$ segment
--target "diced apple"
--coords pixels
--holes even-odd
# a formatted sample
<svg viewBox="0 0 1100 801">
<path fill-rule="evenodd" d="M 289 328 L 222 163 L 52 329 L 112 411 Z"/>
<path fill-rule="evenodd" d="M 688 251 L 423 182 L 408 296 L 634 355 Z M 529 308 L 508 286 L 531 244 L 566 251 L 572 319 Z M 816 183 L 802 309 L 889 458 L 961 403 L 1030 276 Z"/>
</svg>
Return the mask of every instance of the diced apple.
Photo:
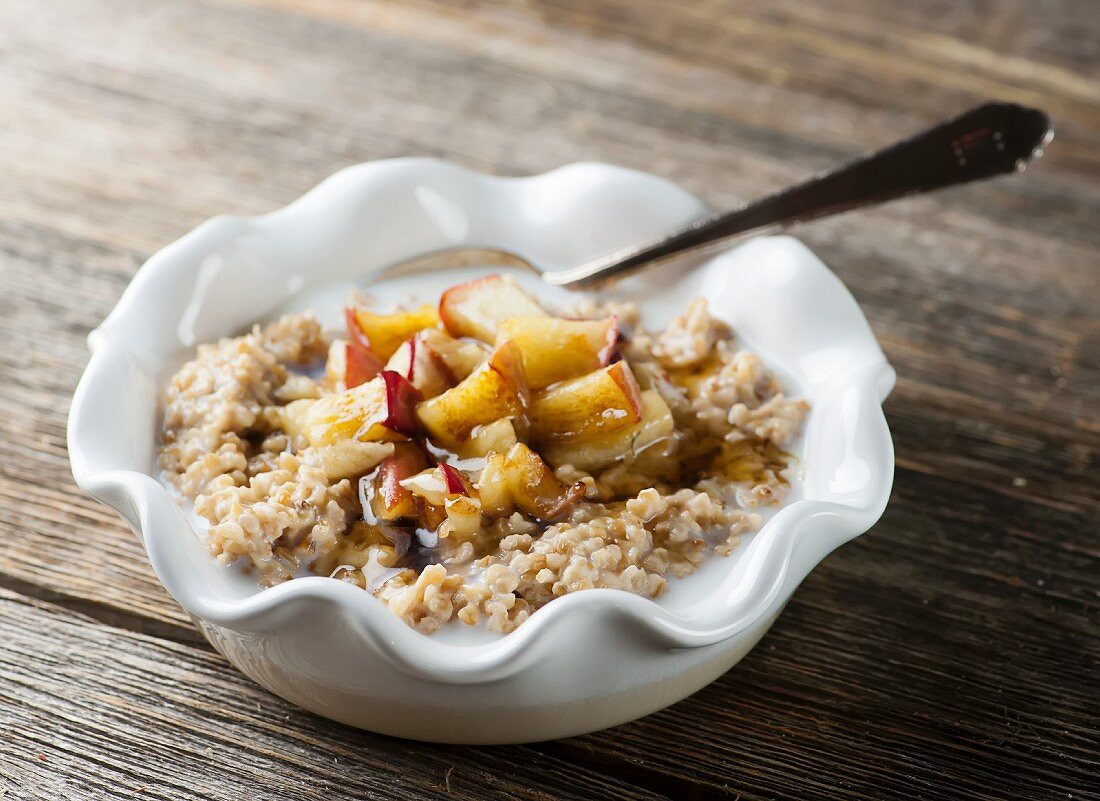
<svg viewBox="0 0 1100 801">
<path fill-rule="evenodd" d="M 394 443 L 394 453 L 382 462 L 373 476 L 360 479 L 367 483 L 361 496 L 369 506 L 369 511 L 376 520 L 392 521 L 402 518 L 417 517 L 418 509 L 415 498 L 411 492 L 400 484 L 401 481 L 414 475 L 425 467 L 426 459 L 419 447 L 411 443 Z M 368 509 L 364 509 L 365 517 Z"/>
<path fill-rule="evenodd" d="M 355 319 L 354 311 L 349 308 L 345 310 L 345 320 L 350 340 L 335 340 L 330 348 L 326 369 L 326 378 L 330 386 L 335 390 L 353 388 L 375 377 L 383 368 L 383 361 L 372 349 L 370 343 L 363 334 Z"/>
<path fill-rule="evenodd" d="M 400 485 L 415 496 L 417 501 L 417 513 L 421 526 L 430 530 L 439 530 L 443 536 L 453 533 L 465 536 L 472 530 L 480 529 L 480 503 L 471 496 L 470 489 L 462 474 L 454 467 L 444 463 L 432 469 L 422 471 L 401 481 Z M 453 520 L 448 528 L 441 527 L 445 520 Z"/>
<path fill-rule="evenodd" d="M 393 442 L 363 441 L 352 439 L 343 439 L 315 449 L 315 457 L 328 478 L 333 481 L 364 475 L 393 453 Z"/>
<path fill-rule="evenodd" d="M 435 505 L 431 504 L 425 499 L 417 496 L 418 512 L 417 523 L 418 527 L 433 532 L 438 532 L 447 519 L 445 505 Z"/>
<path fill-rule="evenodd" d="M 419 420 L 434 442 L 445 447 L 455 448 L 467 439 L 474 428 L 503 418 L 524 419 L 529 396 L 520 352 L 514 342 L 506 342 L 496 349 L 488 361 L 455 387 L 436 397 L 420 403 L 416 410 Z"/>
<path fill-rule="evenodd" d="M 492 349 L 484 343 L 471 339 L 456 339 L 439 328 L 423 330 L 420 335 L 427 345 L 439 354 L 453 375 L 456 381 L 460 381 L 468 376 L 489 358 Z"/>
<path fill-rule="evenodd" d="M 575 379 L 555 385 L 532 399 L 529 411 L 531 439 L 537 442 L 565 439 L 583 439 L 611 432 L 633 425 L 641 419 L 640 390 L 627 362 L 619 361 L 609 366 Z"/>
<path fill-rule="evenodd" d="M 508 474 L 507 452 L 494 452 L 489 454 L 476 484 L 483 511 L 495 517 L 503 517 L 513 512 L 514 506 Z"/>
<path fill-rule="evenodd" d="M 437 468 L 442 476 L 449 496 L 454 496 L 469 495 L 470 493 L 465 479 L 457 468 L 447 463 L 440 463 Z"/>
<path fill-rule="evenodd" d="M 531 389 L 541 389 L 558 382 L 586 374 L 608 365 L 615 350 L 618 336 L 618 323 L 614 316 L 599 320 L 571 320 L 541 316 L 531 317 L 512 317 L 502 321 L 497 328 L 497 342 L 513 339 L 522 351 L 525 369 Z"/>
<path fill-rule="evenodd" d="M 375 354 L 349 342 L 345 346 L 345 363 L 344 386 L 348 389 L 356 387 L 372 379 L 379 374 L 382 368 L 381 360 Z"/>
<path fill-rule="evenodd" d="M 496 516 L 506 515 L 516 508 L 545 521 L 551 521 L 559 517 L 584 496 L 585 486 L 580 482 L 568 487 L 560 482 L 539 455 L 522 443 L 518 443 L 505 454 L 495 453 L 490 455 L 477 483 L 477 487 L 483 511 Z"/>
<path fill-rule="evenodd" d="M 369 352 L 373 352 L 372 346 L 369 340 L 358 323 L 356 315 L 356 310 L 352 307 L 347 307 L 344 314 L 345 320 L 345 325 L 350 342 L 359 347 Z"/>
<path fill-rule="evenodd" d="M 404 342 L 420 330 L 437 326 L 440 321 L 436 307 L 430 304 L 426 304 L 414 310 L 387 314 L 378 314 L 362 309 L 354 309 L 354 319 L 358 329 L 362 332 L 373 351 L 382 359 L 388 359 L 398 348 Z"/>
<path fill-rule="evenodd" d="M 479 499 L 466 495 L 461 495 L 457 497 L 447 499 L 445 503 L 445 509 L 447 520 L 446 524 L 439 527 L 440 538 L 469 538 L 475 536 L 480 532 L 482 524 L 482 511 Z"/>
<path fill-rule="evenodd" d="M 435 468 L 428 468 L 400 481 L 400 486 L 434 506 L 442 507 L 448 494 L 447 484 L 441 472 Z"/>
<path fill-rule="evenodd" d="M 460 446 L 459 455 L 463 458 L 474 458 L 487 456 L 491 453 L 506 453 L 518 440 L 513 422 L 510 418 L 504 418 L 488 424 L 475 427 L 472 431 L 467 441 Z"/>
<path fill-rule="evenodd" d="M 674 429 L 674 421 L 668 406 L 658 391 L 650 389 L 641 393 L 643 412 L 642 420 L 631 426 L 585 440 L 561 440 L 548 442 L 541 447 L 541 453 L 550 464 L 557 466 L 568 464 L 583 470 L 594 470 L 606 467 L 621 460 L 628 460 L 670 437 Z"/>
<path fill-rule="evenodd" d="M 492 275 L 452 287 L 442 294 L 439 307 L 439 316 L 447 330 L 454 336 L 469 336 L 487 342 L 494 342 L 496 335 L 497 325 L 506 318 L 520 316 L 538 316 L 547 314 L 536 302 L 520 289 L 514 278 L 510 276 Z"/>
<path fill-rule="evenodd" d="M 388 362 L 385 369 L 394 371 L 406 378 L 425 398 L 435 397 L 456 383 L 454 376 L 441 355 L 427 343 L 421 334 L 417 334 L 400 345 Z"/>
<path fill-rule="evenodd" d="M 311 445 L 321 447 L 343 439 L 355 439 L 361 441 L 392 441 L 417 433 L 418 428 L 415 407 L 420 398 L 419 392 L 405 379 L 393 371 L 383 371 L 379 376 L 364 384 L 341 393 L 316 400 L 309 408 L 305 422 L 305 433 Z"/>
</svg>

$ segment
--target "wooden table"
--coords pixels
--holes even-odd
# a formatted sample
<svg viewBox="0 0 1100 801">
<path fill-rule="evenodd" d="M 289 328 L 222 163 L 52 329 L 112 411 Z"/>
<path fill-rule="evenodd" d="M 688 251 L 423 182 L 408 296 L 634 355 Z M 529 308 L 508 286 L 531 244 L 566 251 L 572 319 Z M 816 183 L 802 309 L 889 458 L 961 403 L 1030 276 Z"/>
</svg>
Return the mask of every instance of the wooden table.
<svg viewBox="0 0 1100 801">
<path fill-rule="evenodd" d="M 6 0 L 0 5 L 0 565 L 0 798 L 357 799 L 1083 798 L 1097 791 L 1100 690 L 1097 638 L 1100 400 L 1100 14 L 1089 0 L 874 2 L 867 0 L 661 3 L 654 0 L 466 2 Z M 610 161 L 663 174 L 720 207 L 750 198 L 993 97 L 1042 106 L 1054 116 L 1059 136 L 1029 173 L 812 225 L 800 234 L 853 288 L 900 377 L 887 409 L 898 453 L 893 503 L 874 530 L 829 558 L 807 580 L 773 630 L 738 667 L 690 700 L 633 724 L 576 739 L 519 747 L 481 748 L 422 745 L 354 731 L 298 711 L 247 682 L 207 645 L 157 583 L 136 541 L 110 510 L 84 497 L 69 478 L 64 427 L 70 395 L 86 359 L 85 342 L 147 255 L 217 212 L 260 213 L 279 207 L 345 164 L 397 155 L 433 154 L 496 173 L 527 174 L 584 158 Z"/>
</svg>

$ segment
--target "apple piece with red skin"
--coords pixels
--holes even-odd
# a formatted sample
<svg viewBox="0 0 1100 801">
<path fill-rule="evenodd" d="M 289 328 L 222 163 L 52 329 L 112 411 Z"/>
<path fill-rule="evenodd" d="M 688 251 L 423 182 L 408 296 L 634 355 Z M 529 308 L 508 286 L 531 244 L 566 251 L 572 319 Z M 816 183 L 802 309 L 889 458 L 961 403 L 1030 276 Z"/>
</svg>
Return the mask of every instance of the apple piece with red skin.
<svg viewBox="0 0 1100 801">
<path fill-rule="evenodd" d="M 379 466 L 372 477 L 364 477 L 363 481 L 368 481 L 372 494 L 369 500 L 370 510 L 377 520 L 392 521 L 402 518 L 413 518 L 418 516 L 418 508 L 415 497 L 411 491 L 401 485 L 401 481 L 414 475 L 426 467 L 427 462 L 424 454 L 419 447 L 411 443 L 395 443 L 393 455 L 386 458 Z"/>
<path fill-rule="evenodd" d="M 477 483 L 477 487 L 484 512 L 499 517 L 509 514 L 516 508 L 545 522 L 550 522 L 560 517 L 584 496 L 585 486 L 580 482 L 567 486 L 560 482 L 540 456 L 523 443 L 517 443 L 506 453 L 493 453 L 488 458 Z"/>
<path fill-rule="evenodd" d="M 513 277 L 495 274 L 448 288 L 441 296 L 439 307 L 439 318 L 450 334 L 456 337 L 467 336 L 491 343 L 496 339 L 497 326 L 505 318 L 519 316 L 545 316 L 546 312 L 520 288 Z"/>
<path fill-rule="evenodd" d="M 343 439 L 355 439 L 361 441 L 393 441 L 417 434 L 419 429 L 416 413 L 416 405 L 421 399 L 418 391 L 403 377 L 392 371 L 383 371 L 377 377 L 366 383 L 338 394 L 324 397 L 312 402 L 305 415 L 304 426 L 306 436 L 312 446 L 319 448 Z"/>
<path fill-rule="evenodd" d="M 487 424 L 508 416 L 515 421 L 524 421 L 529 394 L 520 351 L 514 343 L 509 341 L 498 346 L 487 362 L 456 386 L 436 397 L 424 401 L 417 406 L 416 412 L 421 424 L 434 443 L 449 448 L 457 448 L 465 441 L 476 426 Z"/>
<path fill-rule="evenodd" d="M 385 386 L 387 412 L 381 424 L 394 431 L 410 436 L 416 435 L 419 431 L 419 423 L 415 412 L 416 406 L 422 399 L 420 392 L 406 379 L 395 371 L 383 370 L 380 374 Z"/>
<path fill-rule="evenodd" d="M 437 528 L 441 537 L 455 537 L 466 538 L 475 536 L 481 531 L 482 515 L 480 500 L 472 495 L 468 482 L 458 469 L 448 463 L 441 463 L 438 468 L 442 474 L 447 488 L 447 496 L 443 502 L 448 525 Z"/>
<path fill-rule="evenodd" d="M 605 468 L 615 463 L 632 459 L 663 442 L 669 443 L 674 435 L 674 421 L 670 410 L 662 395 L 656 389 L 646 389 L 641 394 L 643 411 L 641 420 L 631 426 L 583 440 L 566 439 L 547 442 L 540 446 L 540 453 L 550 464 L 560 466 L 566 464 L 588 471 Z"/>
<path fill-rule="evenodd" d="M 349 341 L 367 351 L 373 353 L 373 349 L 369 340 L 359 325 L 356 316 L 356 311 L 354 307 L 346 307 L 344 316 L 345 318 L 345 326 L 349 337 Z"/>
<path fill-rule="evenodd" d="M 438 312 L 434 305 L 427 304 L 413 310 L 398 312 L 391 314 L 380 314 L 353 307 L 348 326 L 354 325 L 362 334 L 372 351 L 384 360 L 390 358 L 400 345 L 421 330 L 433 328 L 439 324 Z"/>
<path fill-rule="evenodd" d="M 469 496 L 470 492 L 465 479 L 461 472 L 453 466 L 447 463 L 441 463 L 437 466 L 443 477 L 447 493 L 451 496 Z"/>
<path fill-rule="evenodd" d="M 456 383 L 456 379 L 441 355 L 430 346 L 422 335 L 418 333 L 400 345 L 386 364 L 385 369 L 394 371 L 405 377 L 425 398 L 434 398 Z"/>
<path fill-rule="evenodd" d="M 533 398 L 529 406 L 530 434 L 532 441 L 539 442 L 566 439 L 583 439 L 605 434 L 636 424 L 643 417 L 640 389 L 627 362 L 620 361 L 586 375 L 557 384 Z"/>
<path fill-rule="evenodd" d="M 592 372 L 609 364 L 618 344 L 619 327 L 616 317 L 612 316 L 599 320 L 573 320 L 549 317 L 511 317 L 500 322 L 497 331 L 497 341 L 512 339 L 520 347 L 529 384 L 532 389 L 541 389 L 556 383 Z"/>
<path fill-rule="evenodd" d="M 401 481 L 400 485 L 415 497 L 418 521 L 422 527 L 434 531 L 439 530 L 445 521 L 451 520 L 451 531 L 461 536 L 468 536 L 480 529 L 481 511 L 480 502 L 472 496 L 469 485 L 458 469 L 442 462 L 433 469 L 424 470 Z M 449 532 L 441 532 L 442 537 Z"/>
<path fill-rule="evenodd" d="M 432 468 L 424 469 L 403 479 L 399 483 L 405 489 L 435 506 L 443 506 L 447 498 L 470 494 L 467 485 L 459 470 L 448 464 L 442 463 Z"/>
<path fill-rule="evenodd" d="M 374 353 L 367 351 L 355 344 L 348 342 L 345 346 L 345 371 L 344 384 L 347 389 L 351 389 L 367 382 L 379 374 L 382 369 L 382 362 Z"/>
<path fill-rule="evenodd" d="M 375 377 L 383 368 L 383 361 L 373 349 L 356 320 L 354 309 L 348 307 L 345 311 L 345 321 L 349 339 L 343 354 L 344 369 L 339 374 L 344 380 L 345 388 L 353 388 Z M 330 351 L 330 366 L 332 361 Z"/>
<path fill-rule="evenodd" d="M 460 381 L 466 378 L 486 361 L 491 353 L 491 348 L 484 343 L 468 338 L 458 340 L 440 328 L 422 330 L 419 335 L 428 346 L 439 355 L 454 376 L 455 381 Z"/>
<path fill-rule="evenodd" d="M 331 344 L 325 366 L 325 373 L 321 383 L 330 391 L 339 392 L 365 383 L 376 376 L 384 368 L 381 360 L 374 354 L 357 343 L 342 339 L 336 339 Z"/>
</svg>

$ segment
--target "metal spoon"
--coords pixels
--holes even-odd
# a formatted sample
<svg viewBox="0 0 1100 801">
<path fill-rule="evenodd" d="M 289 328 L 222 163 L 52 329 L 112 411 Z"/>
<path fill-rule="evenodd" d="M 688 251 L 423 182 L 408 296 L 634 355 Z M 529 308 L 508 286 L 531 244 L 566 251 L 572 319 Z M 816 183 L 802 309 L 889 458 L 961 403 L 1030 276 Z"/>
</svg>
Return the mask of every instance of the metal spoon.
<svg viewBox="0 0 1100 801">
<path fill-rule="evenodd" d="M 899 198 L 1022 170 L 1054 136 L 1049 117 L 1042 111 L 1005 103 L 988 103 L 891 146 L 806 181 L 733 210 L 704 217 L 647 244 L 611 254 L 570 269 L 541 272 L 520 255 L 493 248 L 458 247 L 434 252 L 390 266 L 385 275 L 406 274 L 444 266 L 475 265 L 504 265 L 525 267 L 540 273 L 545 282 L 561 286 L 592 287 L 656 262 L 715 245 L 741 234 L 803 222 Z"/>
</svg>

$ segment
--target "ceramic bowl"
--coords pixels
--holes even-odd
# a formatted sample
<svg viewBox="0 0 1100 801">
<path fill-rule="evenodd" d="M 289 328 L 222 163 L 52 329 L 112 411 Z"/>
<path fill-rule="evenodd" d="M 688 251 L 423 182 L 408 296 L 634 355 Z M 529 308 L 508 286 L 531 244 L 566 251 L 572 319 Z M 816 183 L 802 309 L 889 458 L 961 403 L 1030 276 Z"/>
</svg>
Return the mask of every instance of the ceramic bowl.
<svg viewBox="0 0 1100 801">
<path fill-rule="evenodd" d="M 346 583 L 321 577 L 302 578 L 262 591 L 241 572 L 214 564 L 196 533 L 196 525 L 157 477 L 160 388 L 197 343 L 240 332 L 286 308 L 310 306 L 335 314 L 333 297 L 387 265 L 426 251 L 460 244 L 514 249 L 545 269 L 562 268 L 651 238 L 706 212 L 699 200 L 657 177 L 606 165 L 581 163 L 529 178 L 489 177 L 435 160 L 403 159 L 360 165 L 341 171 L 288 207 L 258 218 L 217 217 L 148 259 L 105 322 L 89 336 L 92 356 L 73 399 L 68 435 L 73 473 L 81 488 L 118 511 L 139 535 L 158 578 L 221 653 L 254 681 L 303 708 L 356 727 L 404 737 L 455 743 L 513 743 L 573 735 L 629 721 L 682 699 L 728 670 L 760 639 L 804 576 L 830 551 L 870 528 L 885 508 L 892 482 L 893 452 L 881 405 L 895 378 L 857 305 L 838 279 L 802 243 L 787 237 L 757 238 L 695 267 L 665 266 L 629 279 L 609 294 L 641 302 L 647 324 L 662 325 L 698 294 L 813 407 L 798 453 L 801 468 L 792 499 L 730 557 L 712 557 L 696 575 L 674 581 L 656 602 L 616 590 L 586 590 L 553 600 L 512 633 L 501 637 L 457 624 L 429 637 L 410 629 L 372 596 Z M 373 290 L 394 297 L 429 296 L 477 269 L 408 278 Z M 568 295 L 527 274 L 520 281 L 553 303 Z"/>
</svg>

